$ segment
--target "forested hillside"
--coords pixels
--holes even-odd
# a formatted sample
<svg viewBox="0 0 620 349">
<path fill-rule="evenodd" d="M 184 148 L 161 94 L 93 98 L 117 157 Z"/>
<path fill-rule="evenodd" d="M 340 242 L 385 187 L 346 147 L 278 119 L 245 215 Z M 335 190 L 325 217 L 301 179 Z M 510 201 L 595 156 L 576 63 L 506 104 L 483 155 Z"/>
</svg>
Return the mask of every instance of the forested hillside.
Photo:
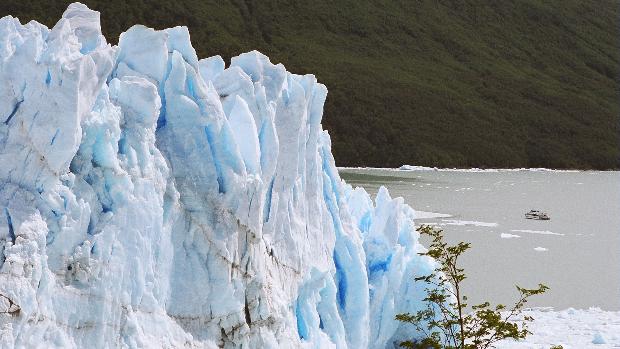
<svg viewBox="0 0 620 349">
<path fill-rule="evenodd" d="M 495 167 L 620 168 L 620 99 L 618 83 L 620 52 L 618 41 L 619 2 L 614 0 L 592 1 L 561 0 L 479 1 L 370 1 L 350 0 L 328 1 L 163 1 L 159 0 L 117 1 L 84 0 L 88 6 L 101 12 L 103 29 L 108 40 L 115 43 L 120 33 L 136 23 L 158 28 L 187 25 L 200 58 L 218 54 L 226 58 L 255 48 L 294 72 L 315 74 L 330 89 L 323 124 L 331 133 L 337 165 L 393 167 L 405 164 L 458 167 Z M 70 1 L 3 0 L 0 4 L 0 16 L 11 14 L 24 22 L 35 19 L 51 27 L 60 16 Z"/>
</svg>

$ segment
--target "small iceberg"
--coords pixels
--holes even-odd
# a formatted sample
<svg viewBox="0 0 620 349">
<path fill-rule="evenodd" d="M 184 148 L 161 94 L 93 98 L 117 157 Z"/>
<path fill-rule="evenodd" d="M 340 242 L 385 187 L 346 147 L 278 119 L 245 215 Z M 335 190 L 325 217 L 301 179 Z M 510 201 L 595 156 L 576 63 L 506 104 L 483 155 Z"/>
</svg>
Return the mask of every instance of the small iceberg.
<svg viewBox="0 0 620 349">
<path fill-rule="evenodd" d="M 501 233 L 500 236 L 501 238 L 505 239 L 520 238 L 521 236 L 513 234 L 505 233 Z"/>
<path fill-rule="evenodd" d="M 545 235 L 549 235 L 564 236 L 565 234 L 560 233 L 556 233 L 549 231 L 527 230 L 529 229 L 514 229 L 510 231 L 513 232 L 519 232 L 533 234 Z"/>
<path fill-rule="evenodd" d="M 499 225 L 497 223 L 493 223 L 474 221 L 453 220 L 449 220 L 443 219 L 445 220 L 441 220 L 447 225 L 464 226 L 468 226 L 489 227 L 495 227 Z"/>
<path fill-rule="evenodd" d="M 592 342 L 592 344 L 600 345 L 601 344 L 605 344 L 607 343 L 605 339 L 600 332 L 596 332 L 594 336 Z"/>
<path fill-rule="evenodd" d="M 402 166 L 398 168 L 398 170 L 405 171 L 436 171 L 439 169 L 436 167 L 414 166 L 410 165 L 402 165 Z"/>
<path fill-rule="evenodd" d="M 448 218 L 453 216 L 449 214 L 421 211 L 415 210 L 415 219 L 425 219 L 444 218 Z"/>
</svg>

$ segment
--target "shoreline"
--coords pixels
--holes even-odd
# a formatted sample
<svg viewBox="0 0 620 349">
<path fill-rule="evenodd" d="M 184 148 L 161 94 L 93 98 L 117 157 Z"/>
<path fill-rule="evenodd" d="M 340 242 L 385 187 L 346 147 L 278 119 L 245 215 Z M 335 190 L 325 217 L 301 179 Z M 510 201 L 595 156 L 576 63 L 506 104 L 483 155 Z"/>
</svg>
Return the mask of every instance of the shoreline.
<svg viewBox="0 0 620 349">
<path fill-rule="evenodd" d="M 587 170 L 571 169 L 532 168 L 488 168 L 484 169 L 480 168 L 443 168 L 419 166 L 404 165 L 398 168 L 372 167 L 358 167 L 338 166 L 337 170 L 380 170 L 400 172 L 455 172 L 478 173 L 518 172 L 546 172 L 569 173 L 596 172 L 620 172 L 618 169 L 608 170 L 595 170 L 591 169 Z"/>
</svg>

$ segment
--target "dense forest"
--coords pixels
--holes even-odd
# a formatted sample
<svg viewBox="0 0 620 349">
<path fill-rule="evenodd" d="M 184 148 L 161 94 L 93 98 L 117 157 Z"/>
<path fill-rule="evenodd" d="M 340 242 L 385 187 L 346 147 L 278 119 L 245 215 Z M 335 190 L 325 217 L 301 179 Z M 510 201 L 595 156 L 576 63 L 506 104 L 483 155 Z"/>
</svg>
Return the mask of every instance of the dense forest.
<svg viewBox="0 0 620 349">
<path fill-rule="evenodd" d="M 296 73 L 312 73 L 329 88 L 323 124 L 332 136 L 334 152 L 338 166 L 364 166 L 395 167 L 405 164 L 450 167 L 530 167 L 620 169 L 620 100 L 618 79 L 620 58 L 618 20 L 620 3 L 615 0 L 499 0 L 377 1 L 359 0 L 313 1 L 234 0 L 226 1 L 194 0 L 183 1 L 139 0 L 134 1 L 82 0 L 91 8 L 100 11 L 103 31 L 110 42 L 115 43 L 120 33 L 137 23 L 160 29 L 180 25 L 189 26 L 193 44 L 201 58 L 218 54 L 227 59 L 242 52 L 257 49 Z M 25 22 L 33 19 L 53 27 L 70 1 L 3 0 L 0 4 L 0 17 L 11 14 Z"/>
</svg>

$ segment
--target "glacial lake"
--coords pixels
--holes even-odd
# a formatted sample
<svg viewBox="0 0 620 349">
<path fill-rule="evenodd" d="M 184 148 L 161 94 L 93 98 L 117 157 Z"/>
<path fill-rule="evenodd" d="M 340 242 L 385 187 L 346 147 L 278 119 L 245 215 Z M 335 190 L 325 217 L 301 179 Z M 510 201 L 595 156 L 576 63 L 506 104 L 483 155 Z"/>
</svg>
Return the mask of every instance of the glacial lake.
<svg viewBox="0 0 620 349">
<path fill-rule="evenodd" d="M 464 284 L 465 292 L 469 297 L 469 305 L 486 301 L 511 305 L 518 295 L 514 284 L 533 289 L 542 282 L 551 288 L 545 295 L 533 297 L 526 306 L 548 306 L 556 309 L 600 307 L 605 310 L 620 310 L 620 172 L 576 171 L 511 170 L 489 171 L 430 170 L 410 171 L 383 169 L 359 169 L 339 168 L 340 175 L 348 184 L 365 188 L 373 197 L 381 185 L 387 187 L 392 197 L 401 197 L 425 218 L 416 219 L 416 225 L 431 224 L 444 229 L 447 241 L 452 244 L 461 241 L 470 242 L 472 247 L 462 258 L 462 264 L 468 277 Z M 524 219 L 524 213 L 532 209 L 546 211 L 552 219 L 545 221 Z M 444 214 L 440 218 L 430 212 Z M 422 239 L 423 244 L 428 246 L 428 240 Z"/>
</svg>

